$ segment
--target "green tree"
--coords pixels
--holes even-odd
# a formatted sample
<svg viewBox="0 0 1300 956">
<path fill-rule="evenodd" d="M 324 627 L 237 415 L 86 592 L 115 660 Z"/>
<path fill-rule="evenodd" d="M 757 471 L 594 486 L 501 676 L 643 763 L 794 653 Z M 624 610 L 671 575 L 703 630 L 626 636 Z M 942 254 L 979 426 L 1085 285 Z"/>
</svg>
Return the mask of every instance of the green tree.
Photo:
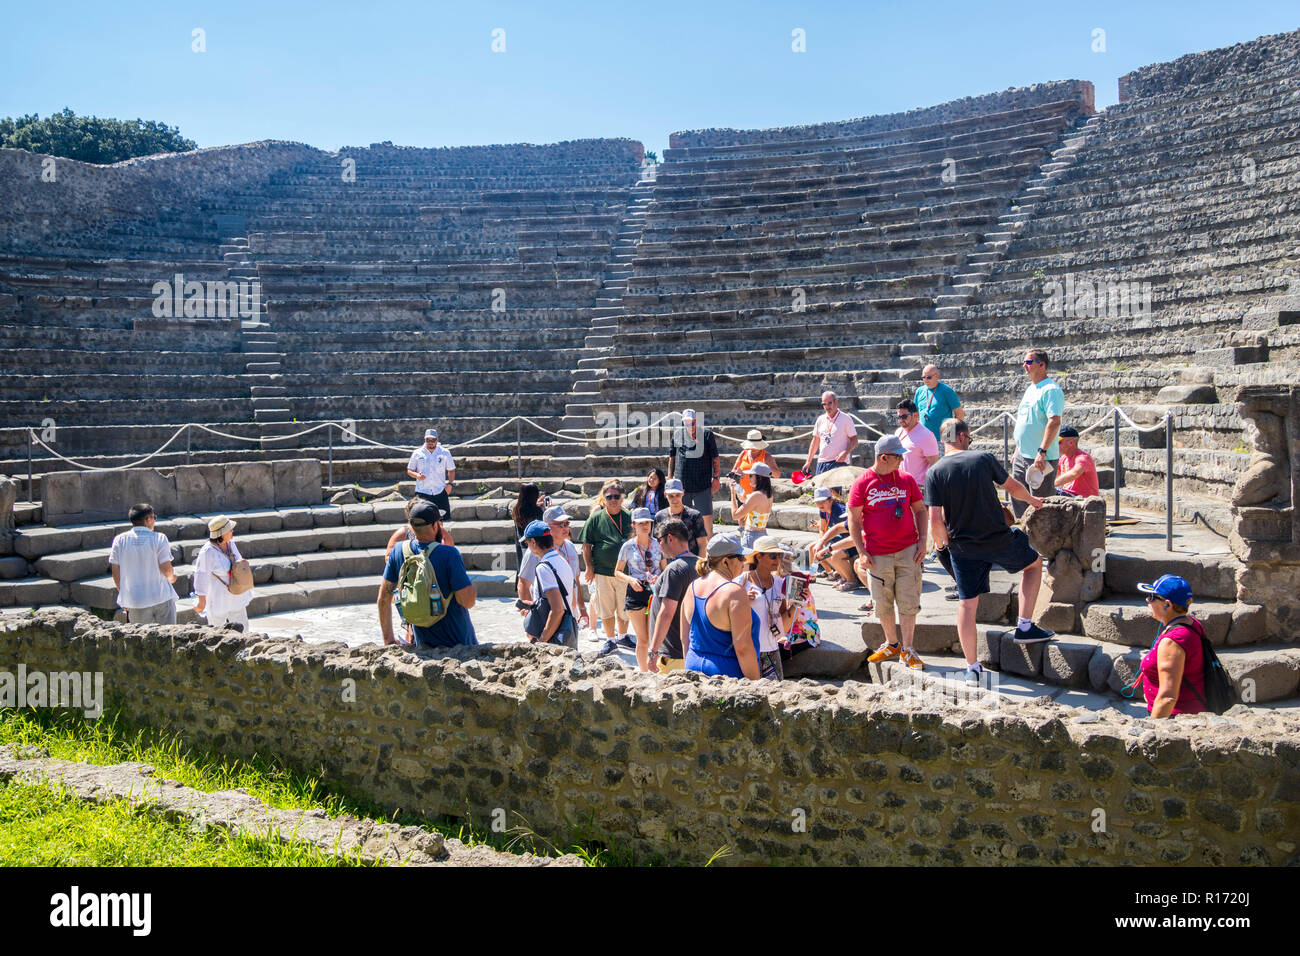
<svg viewBox="0 0 1300 956">
<path fill-rule="evenodd" d="M 134 120 L 124 121 L 77 115 L 69 107 L 42 120 L 37 114 L 0 119 L 0 147 L 17 148 L 98 164 L 110 164 L 134 157 L 196 149 L 196 143 L 181 136 L 178 128 L 153 121 Z"/>
</svg>

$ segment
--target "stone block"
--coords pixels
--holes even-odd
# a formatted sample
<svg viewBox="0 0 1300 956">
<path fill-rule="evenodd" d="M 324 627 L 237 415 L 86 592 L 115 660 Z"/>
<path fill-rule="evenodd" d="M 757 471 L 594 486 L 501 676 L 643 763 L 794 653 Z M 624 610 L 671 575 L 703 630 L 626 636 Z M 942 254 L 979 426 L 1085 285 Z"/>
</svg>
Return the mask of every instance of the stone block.
<svg viewBox="0 0 1300 956">
<path fill-rule="evenodd" d="M 152 505 L 156 513 L 160 516 L 173 515 L 178 510 L 179 502 L 174 473 L 170 473 L 165 476 L 156 469 L 132 469 L 121 473 L 123 484 L 122 491 L 124 504 L 119 508 L 119 514 L 114 517 L 125 517 L 128 509 L 137 502 L 146 502 Z"/>
<path fill-rule="evenodd" d="M 1084 568 L 1075 552 L 1071 550 L 1057 551 L 1054 557 L 1044 562 L 1044 575 L 1038 601 L 1040 607 L 1050 604 L 1061 604 L 1068 605 L 1072 608 L 1081 602 Z"/>
<path fill-rule="evenodd" d="M 341 510 L 344 524 L 349 526 L 374 524 L 374 512 L 372 506 L 368 504 L 350 504 L 342 506 Z"/>
<path fill-rule="evenodd" d="M 1027 511 L 1023 522 L 1031 544 L 1037 552 L 1050 560 L 1061 551 L 1074 551 L 1080 541 L 1083 528 L 1084 502 L 1078 499 L 1052 497 L 1045 500 L 1044 507 Z"/>
<path fill-rule="evenodd" d="M 66 603 L 69 596 L 69 585 L 59 581 L 43 579 L 28 581 L 20 581 L 6 587 L 7 592 L 12 596 L 12 604 L 18 606 L 42 606 Z"/>
<path fill-rule="evenodd" d="M 976 641 L 976 649 L 977 659 L 982 666 L 996 670 L 1000 668 L 1000 656 L 1001 642 L 1005 629 L 1001 628 L 991 629 L 978 629 Z"/>
<path fill-rule="evenodd" d="M 1082 619 L 1084 635 L 1095 640 L 1118 645 L 1149 647 L 1154 639 L 1158 626 L 1143 604 L 1113 601 L 1094 602 L 1084 608 Z"/>
<path fill-rule="evenodd" d="M 1091 659 L 1099 646 L 1094 642 L 1078 638 L 1059 638 L 1043 644 L 1042 677 L 1051 683 L 1071 687 L 1082 687 L 1089 684 L 1089 672 Z"/>
<path fill-rule="evenodd" d="M 303 578 L 303 572 L 298 557 L 282 556 L 268 559 L 263 562 L 259 562 L 260 566 L 266 567 L 270 572 L 271 580 L 277 583 L 297 582 Z"/>
<path fill-rule="evenodd" d="M 1205 384 L 1182 384 L 1165 386 L 1156 395 L 1156 403 L 1163 405 L 1217 404 L 1219 400 L 1217 393 L 1213 385 Z"/>
<path fill-rule="evenodd" d="M 322 500 L 321 462 L 317 459 L 295 459 L 293 460 L 272 462 L 273 503 L 276 508 L 319 505 Z"/>
<path fill-rule="evenodd" d="M 1167 555 L 1162 553 L 1147 557 L 1107 553 L 1104 574 L 1106 589 L 1115 594 L 1139 595 L 1137 584 L 1152 582 L 1165 573 L 1175 574 L 1187 580 L 1197 600 L 1234 600 L 1236 596 L 1236 576 L 1237 562 L 1227 555 Z"/>
<path fill-rule="evenodd" d="M 280 512 L 273 510 L 250 511 L 241 514 L 238 519 L 244 525 L 244 531 L 248 533 L 262 533 L 278 531 L 282 529 L 283 517 Z"/>
<path fill-rule="evenodd" d="M 1300 649 L 1289 648 L 1285 649 L 1272 649 L 1225 654 L 1221 656 L 1221 661 L 1230 678 L 1235 682 L 1244 703 L 1262 703 L 1293 697 L 1300 686 Z"/>
<path fill-rule="evenodd" d="M 320 505 L 310 509 L 315 528 L 323 528 L 340 527 L 343 523 L 343 513 L 338 507 L 329 505 Z"/>
<path fill-rule="evenodd" d="M 1224 642 L 1231 646 L 1258 643 L 1267 638 L 1267 615 L 1264 606 L 1238 603 L 1233 608 L 1229 627 Z"/>
<path fill-rule="evenodd" d="M 1013 632 L 1009 630 L 1002 633 L 999 649 L 999 671 L 1027 677 L 1037 677 L 1041 675 L 1044 643 L 1020 644 L 1013 639 Z"/>
<path fill-rule="evenodd" d="M 124 504 L 130 496 L 128 485 L 128 472 L 119 471 L 115 472 L 84 472 L 81 476 L 81 492 L 83 499 L 80 520 L 85 522 L 115 520 L 120 520 L 125 516 L 125 512 L 134 501 Z"/>
<path fill-rule="evenodd" d="M 301 610 L 308 606 L 307 594 L 304 589 L 292 583 L 272 584 L 257 588 L 248 608 L 250 617 Z"/>
<path fill-rule="evenodd" d="M 84 502 L 82 488 L 81 473 L 68 472 L 47 474 L 43 477 L 40 488 L 46 523 L 51 526 L 58 526 L 70 524 L 80 521 Z"/>
<path fill-rule="evenodd" d="M 1051 602 L 1044 606 L 1040 603 L 1040 611 L 1035 617 L 1036 623 L 1043 628 L 1059 633 L 1076 632 L 1079 616 L 1075 604 L 1069 603 Z"/>
<path fill-rule="evenodd" d="M 256 562 L 250 561 L 250 568 L 252 572 L 255 585 L 260 585 L 269 583 L 272 579 L 273 575 L 273 568 L 267 565 L 264 561 L 260 560 Z"/>
<path fill-rule="evenodd" d="M 265 462 L 245 462 L 225 464 L 226 508 L 233 511 L 240 511 L 259 508 L 269 508 L 275 506 L 275 493 L 272 464 Z"/>
<path fill-rule="evenodd" d="M 208 526 L 206 521 L 197 517 L 189 516 L 179 516 L 170 522 L 176 527 L 176 534 L 170 540 L 206 540 L 208 535 Z"/>
<path fill-rule="evenodd" d="M 382 523 L 396 525 L 404 524 L 406 520 L 405 501 L 380 501 L 373 503 L 374 521 Z"/>
<path fill-rule="evenodd" d="M 174 472 L 178 502 L 177 511 L 188 513 L 220 513 L 227 509 L 226 474 L 224 465 L 198 465 L 177 467 Z"/>
<path fill-rule="evenodd" d="M 18 556 L 0 558 L 0 579 L 9 580 L 21 579 L 29 575 L 29 564 L 25 558 Z"/>
<path fill-rule="evenodd" d="M 280 509 L 283 530 L 294 530 L 310 528 L 314 527 L 314 517 L 312 509 L 305 508 L 286 508 Z"/>
</svg>

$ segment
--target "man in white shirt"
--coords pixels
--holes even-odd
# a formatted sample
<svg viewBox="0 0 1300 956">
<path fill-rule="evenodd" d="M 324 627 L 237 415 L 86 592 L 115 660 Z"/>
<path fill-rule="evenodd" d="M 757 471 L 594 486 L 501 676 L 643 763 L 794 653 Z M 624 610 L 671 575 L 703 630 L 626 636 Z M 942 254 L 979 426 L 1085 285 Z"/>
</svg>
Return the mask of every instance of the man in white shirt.
<svg viewBox="0 0 1300 956">
<path fill-rule="evenodd" d="M 451 513 L 448 492 L 455 480 L 455 464 L 451 454 L 446 448 L 439 445 L 437 429 L 430 428 L 426 431 L 424 445 L 413 452 L 407 467 L 408 476 L 416 480 L 415 495 L 438 505 L 444 522 L 450 519 Z"/>
<path fill-rule="evenodd" d="M 177 596 L 173 586 L 177 579 L 173 569 L 170 544 L 166 536 L 153 530 L 156 522 L 155 510 L 148 503 L 140 503 L 131 508 L 127 517 L 133 528 L 116 536 L 111 545 L 109 561 L 115 586 L 118 590 L 117 604 L 126 611 L 129 623 L 176 624 Z"/>
<path fill-rule="evenodd" d="M 825 391 L 821 400 L 824 411 L 817 419 L 814 425 L 814 430 L 803 472 L 811 472 L 814 456 L 817 460 L 816 475 L 849 462 L 853 450 L 858 443 L 855 427 L 849 415 L 839 410 L 837 397 L 833 391 Z"/>
<path fill-rule="evenodd" d="M 561 505 L 555 505 L 544 511 L 543 520 L 550 530 L 556 552 L 569 564 L 576 582 L 579 571 L 579 558 L 577 548 L 571 541 L 570 517 Z M 524 552 L 517 577 L 517 599 L 528 604 L 532 604 L 535 578 L 539 557 L 530 548 Z M 570 593 L 570 602 L 580 627 L 586 626 L 587 614 L 580 584 Z M 528 541 L 521 539 L 526 549 Z"/>
</svg>

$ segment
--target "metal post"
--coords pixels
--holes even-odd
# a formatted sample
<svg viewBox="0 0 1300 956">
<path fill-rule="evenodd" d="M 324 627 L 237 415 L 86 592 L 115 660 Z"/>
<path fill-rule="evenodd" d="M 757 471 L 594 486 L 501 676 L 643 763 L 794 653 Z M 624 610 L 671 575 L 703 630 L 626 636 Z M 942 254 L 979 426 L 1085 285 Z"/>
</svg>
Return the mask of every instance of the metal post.
<svg viewBox="0 0 1300 956">
<path fill-rule="evenodd" d="M 28 471 L 27 492 L 27 499 L 28 503 L 34 503 L 33 490 L 33 429 L 29 426 L 27 438 Z"/>
<path fill-rule="evenodd" d="M 328 471 L 327 486 L 333 487 L 333 478 L 332 474 L 333 466 L 333 424 L 331 421 L 327 426 L 329 455 L 328 462 Z"/>
<path fill-rule="evenodd" d="M 1010 472 L 1012 465 L 1010 458 L 1009 449 L 1008 420 L 1005 411 L 1002 415 L 1002 437 L 1004 456 L 1004 466 L 1008 473 Z"/>
<path fill-rule="evenodd" d="M 1174 461 L 1173 420 L 1172 412 L 1167 409 L 1165 419 L 1166 441 L 1165 455 L 1166 461 L 1166 550 L 1173 552 L 1173 510 L 1172 506 Z"/>
<path fill-rule="evenodd" d="M 1121 480 L 1119 431 L 1120 427 L 1120 417 L 1118 407 L 1113 412 L 1113 450 L 1114 454 L 1113 471 L 1114 509 L 1113 518 L 1118 519 L 1120 515 L 1120 486 Z"/>
<path fill-rule="evenodd" d="M 191 465 L 191 445 L 192 427 L 188 423 L 186 426 L 187 445 L 186 452 L 186 465 Z"/>
<path fill-rule="evenodd" d="M 517 469 L 517 478 L 522 481 L 522 464 L 521 441 L 521 421 L 518 415 L 515 417 L 516 429 L 516 447 Z"/>
</svg>

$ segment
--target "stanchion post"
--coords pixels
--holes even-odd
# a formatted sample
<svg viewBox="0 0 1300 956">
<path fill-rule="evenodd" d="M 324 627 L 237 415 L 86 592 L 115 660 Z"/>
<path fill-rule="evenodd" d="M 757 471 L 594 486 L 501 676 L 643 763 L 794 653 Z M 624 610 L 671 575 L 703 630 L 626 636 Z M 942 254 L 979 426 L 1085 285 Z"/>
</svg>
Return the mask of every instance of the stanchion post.
<svg viewBox="0 0 1300 956">
<path fill-rule="evenodd" d="M 187 423 L 186 426 L 187 445 L 186 452 L 186 464 L 187 466 L 191 464 L 191 444 L 192 426 Z"/>
<path fill-rule="evenodd" d="M 516 448 L 517 470 L 517 478 L 522 481 L 522 464 L 521 441 L 521 419 L 517 416 L 515 417 L 516 431 Z"/>
<path fill-rule="evenodd" d="M 1120 425 L 1120 419 L 1119 408 L 1114 408 L 1113 413 L 1113 477 L 1114 505 L 1113 518 L 1118 519 L 1120 515 L 1120 488 L 1121 478 L 1119 433 Z"/>
<path fill-rule="evenodd" d="M 33 490 L 33 429 L 29 426 L 27 438 L 28 473 L 27 490 L 27 499 L 28 503 L 34 503 Z"/>
<path fill-rule="evenodd" d="M 1010 473 L 1012 465 L 1010 460 L 1009 447 L 1008 420 L 1005 412 L 1001 414 L 1002 434 L 1002 438 L 1004 457 L 1004 468 Z"/>
<path fill-rule="evenodd" d="M 333 422 L 327 423 L 328 447 L 328 471 L 327 486 L 332 487 L 333 483 L 332 471 L 333 467 Z"/>
<path fill-rule="evenodd" d="M 1173 481 L 1174 463 L 1173 416 L 1171 410 L 1167 410 L 1165 417 L 1165 428 L 1166 500 L 1166 550 L 1170 552 L 1174 551 L 1173 544 Z"/>
</svg>

